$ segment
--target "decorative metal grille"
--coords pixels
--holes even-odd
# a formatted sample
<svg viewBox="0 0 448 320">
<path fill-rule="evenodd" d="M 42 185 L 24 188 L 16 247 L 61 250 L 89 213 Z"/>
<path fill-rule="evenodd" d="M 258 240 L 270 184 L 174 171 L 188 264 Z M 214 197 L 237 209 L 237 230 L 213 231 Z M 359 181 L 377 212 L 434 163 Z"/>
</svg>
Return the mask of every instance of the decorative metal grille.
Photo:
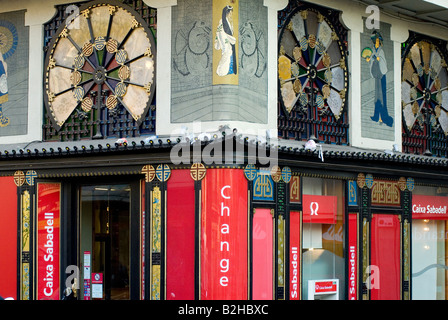
<svg viewBox="0 0 448 320">
<path fill-rule="evenodd" d="M 280 31 L 279 42 L 279 88 L 278 111 L 278 136 L 284 139 L 304 140 L 314 139 L 322 143 L 345 145 L 349 143 L 348 135 L 349 127 L 347 114 L 348 78 L 346 53 L 347 49 L 347 31 L 338 20 L 341 12 L 298 1 L 290 1 L 288 6 L 278 14 L 278 27 Z M 286 65 L 284 72 L 282 76 L 282 64 Z"/>
<path fill-rule="evenodd" d="M 104 107 L 97 110 L 93 110 L 86 115 L 76 110 L 70 115 L 61 128 L 56 128 L 52 122 L 46 108 L 44 112 L 43 137 L 44 141 L 71 141 L 88 139 L 117 137 L 115 138 L 132 137 L 137 137 L 143 135 L 155 134 L 155 128 L 156 110 L 155 103 L 156 99 L 155 94 L 152 104 L 140 124 L 124 108 L 120 103 L 115 111 Z M 44 49 L 46 57 L 48 50 L 48 46 L 58 28 L 72 12 L 68 4 L 56 6 L 58 12 L 53 19 L 44 26 L 45 38 L 45 45 Z M 150 8 L 141 0 L 118 0 L 123 4 L 127 5 L 136 11 L 147 24 L 154 37 L 156 36 L 156 9 Z M 76 7 L 82 5 L 89 2 L 76 3 Z M 101 95 L 106 96 L 105 91 Z M 104 105 L 106 101 L 100 101 Z"/>
<path fill-rule="evenodd" d="M 447 55 L 446 50 L 447 42 L 420 35 L 416 33 L 411 33 L 410 37 L 402 48 L 402 98 L 403 128 L 402 132 L 403 142 L 403 152 L 422 155 L 423 154 L 441 157 L 447 157 L 448 149 L 448 82 Z"/>
</svg>

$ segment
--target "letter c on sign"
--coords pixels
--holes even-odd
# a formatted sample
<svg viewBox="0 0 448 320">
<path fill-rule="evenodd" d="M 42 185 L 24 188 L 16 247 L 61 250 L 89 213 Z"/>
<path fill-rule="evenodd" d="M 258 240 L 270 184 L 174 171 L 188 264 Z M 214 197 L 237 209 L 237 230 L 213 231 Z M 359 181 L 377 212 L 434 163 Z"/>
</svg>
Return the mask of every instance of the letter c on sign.
<svg viewBox="0 0 448 320">
<path fill-rule="evenodd" d="M 230 196 L 225 196 L 224 191 L 224 189 L 230 188 L 230 186 L 226 185 L 228 186 L 224 186 L 221 190 L 221 196 L 225 199 L 230 199 Z"/>
</svg>

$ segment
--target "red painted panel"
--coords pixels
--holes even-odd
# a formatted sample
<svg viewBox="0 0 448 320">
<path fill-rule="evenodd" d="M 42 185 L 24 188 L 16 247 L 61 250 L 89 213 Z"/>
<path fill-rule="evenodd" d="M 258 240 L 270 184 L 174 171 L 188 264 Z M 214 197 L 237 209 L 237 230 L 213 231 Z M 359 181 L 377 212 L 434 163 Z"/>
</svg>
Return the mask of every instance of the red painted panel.
<svg viewBox="0 0 448 320">
<path fill-rule="evenodd" d="M 353 214 L 349 214 L 349 234 L 348 239 L 349 243 L 348 264 L 348 271 L 349 275 L 348 284 L 348 300 L 358 300 L 358 221 L 357 216 L 359 216 L 355 213 Z"/>
<path fill-rule="evenodd" d="M 0 224 L 0 279 L 0 294 L 3 298 L 10 297 L 17 299 L 17 229 L 18 231 L 17 222 L 18 217 L 17 214 L 17 188 L 12 177 L 0 177 L 0 201 L 1 205 Z"/>
<path fill-rule="evenodd" d="M 248 284 L 247 273 L 248 245 L 247 247 L 248 193 L 247 182 L 242 169 L 209 169 L 202 183 L 201 241 L 201 299 L 222 300 L 232 299 L 237 300 L 244 300 L 248 298 L 247 289 Z"/>
<path fill-rule="evenodd" d="M 400 282 L 401 269 L 400 262 L 400 223 L 397 215 L 375 214 L 372 216 L 371 229 L 371 264 L 373 272 L 370 277 L 374 282 L 370 284 L 371 288 L 371 300 L 399 300 L 401 296 L 400 293 L 401 289 Z"/>
<path fill-rule="evenodd" d="M 60 255 L 60 183 L 39 183 L 37 188 L 38 196 L 38 208 L 37 216 L 38 220 L 37 237 L 37 246 L 38 250 L 37 265 L 37 296 L 38 300 L 58 300 L 60 288 L 59 280 L 60 276 L 60 263 L 59 259 Z"/>
<path fill-rule="evenodd" d="M 271 300 L 273 297 L 273 218 L 270 209 L 256 209 L 253 219 L 253 265 L 252 269 L 253 283 L 253 300 Z"/>
<path fill-rule="evenodd" d="M 166 264 L 167 271 L 166 278 L 166 298 L 169 300 L 190 300 L 194 299 L 194 292 L 195 276 L 194 272 L 195 260 L 195 198 L 194 181 L 190 175 L 190 170 L 173 170 L 170 178 L 167 184 L 167 249 L 166 253 L 167 257 Z"/>
<path fill-rule="evenodd" d="M 300 285 L 301 287 L 300 279 L 301 251 L 301 245 L 300 238 L 301 240 L 300 227 L 300 212 L 291 211 L 290 214 L 290 272 L 290 300 L 300 300 Z"/>
</svg>

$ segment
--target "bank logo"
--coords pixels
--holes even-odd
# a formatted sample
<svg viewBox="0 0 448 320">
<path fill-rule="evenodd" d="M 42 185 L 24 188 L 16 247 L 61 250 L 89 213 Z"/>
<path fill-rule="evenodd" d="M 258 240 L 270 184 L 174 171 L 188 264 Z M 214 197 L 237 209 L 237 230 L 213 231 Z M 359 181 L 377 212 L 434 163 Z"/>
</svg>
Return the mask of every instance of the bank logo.
<svg viewBox="0 0 448 320">
<path fill-rule="evenodd" d="M 317 216 L 318 214 L 319 205 L 318 202 L 311 202 L 310 205 L 310 213 L 311 211 L 310 215 L 312 216 L 313 215 Z"/>
</svg>

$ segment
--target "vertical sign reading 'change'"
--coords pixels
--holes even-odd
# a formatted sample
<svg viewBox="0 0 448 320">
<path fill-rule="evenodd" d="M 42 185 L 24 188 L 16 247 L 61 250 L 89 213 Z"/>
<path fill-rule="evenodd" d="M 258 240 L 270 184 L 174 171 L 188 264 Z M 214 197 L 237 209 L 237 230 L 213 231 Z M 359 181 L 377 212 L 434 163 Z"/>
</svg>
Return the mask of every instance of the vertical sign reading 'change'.
<svg viewBox="0 0 448 320">
<path fill-rule="evenodd" d="M 242 170 L 234 169 L 207 169 L 207 174 L 203 182 L 202 191 L 201 238 L 201 300 L 244 300 L 248 298 L 247 288 L 248 284 L 247 261 L 248 257 L 247 236 L 248 217 L 247 196 L 247 181 Z"/>
</svg>

